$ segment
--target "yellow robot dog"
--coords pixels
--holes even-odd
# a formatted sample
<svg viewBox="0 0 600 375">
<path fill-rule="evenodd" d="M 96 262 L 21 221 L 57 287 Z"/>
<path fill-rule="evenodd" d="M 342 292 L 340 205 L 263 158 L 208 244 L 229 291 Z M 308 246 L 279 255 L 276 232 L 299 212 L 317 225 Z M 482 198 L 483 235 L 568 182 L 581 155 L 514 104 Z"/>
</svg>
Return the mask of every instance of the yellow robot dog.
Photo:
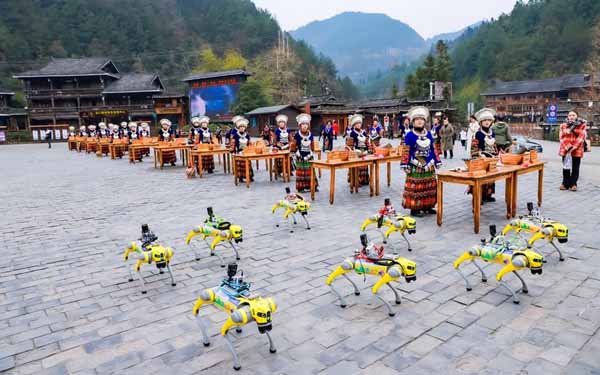
<svg viewBox="0 0 600 375">
<path fill-rule="evenodd" d="M 277 310 L 276 304 L 272 298 L 263 298 L 259 296 L 251 296 L 250 291 L 251 284 L 243 281 L 243 271 L 240 277 L 235 277 L 237 270 L 237 264 L 228 264 L 228 278 L 223 279 L 220 286 L 202 291 L 193 308 L 193 313 L 197 316 L 200 308 L 204 305 L 212 304 L 220 310 L 230 315 L 221 329 L 221 335 L 225 340 L 228 348 L 232 354 L 235 370 L 241 370 L 241 365 L 232 341 L 228 333 L 234 326 L 239 334 L 242 330 L 241 327 L 255 321 L 260 334 L 266 334 L 269 342 L 269 353 L 276 353 L 276 349 L 269 333 L 272 329 L 272 316 Z M 202 331 L 204 346 L 210 346 L 210 341 L 204 323 L 199 319 L 199 324 Z"/>
<path fill-rule="evenodd" d="M 152 244 L 158 240 L 157 235 L 150 231 L 146 223 L 142 227 L 142 237 L 139 242 L 132 242 L 126 249 L 124 255 L 125 263 L 130 259 L 130 255 L 136 262 L 134 267 L 141 285 L 142 294 L 146 294 L 145 283 L 140 269 L 142 264 L 150 264 L 154 263 L 159 270 L 159 274 L 163 274 L 165 267 L 168 271 L 171 279 L 171 286 L 177 286 L 170 266 L 170 263 L 174 253 L 172 249 L 158 244 Z M 134 281 L 133 273 L 131 267 L 127 267 L 129 274 L 129 282 Z"/>
<path fill-rule="evenodd" d="M 529 246 L 533 246 L 536 241 L 540 239 L 546 239 L 559 255 L 559 260 L 564 262 L 564 256 L 554 241 L 555 237 L 560 244 L 568 242 L 568 227 L 556 221 L 543 217 L 538 209 L 534 210 L 533 202 L 528 202 L 527 205 L 528 211 L 528 215 L 513 220 L 505 226 L 502 232 L 503 236 L 513 230 L 517 233 L 525 232 L 528 233 L 532 233 L 533 235 L 528 242 Z"/>
<path fill-rule="evenodd" d="M 468 279 L 462 272 L 459 267 L 465 261 L 470 260 L 477 268 L 481 274 L 482 278 L 482 282 L 487 282 L 487 277 L 485 273 L 475 260 L 480 259 L 486 262 L 499 264 L 504 267 L 496 274 L 496 279 L 498 283 L 510 292 L 513 298 L 513 303 L 519 304 L 518 292 L 528 294 L 528 288 L 523 278 L 519 275 L 517 271 L 528 268 L 532 274 L 542 274 L 543 256 L 529 249 L 526 243 L 516 243 L 513 241 L 507 241 L 503 235 L 496 236 L 496 227 L 492 224 L 490 231 L 492 239 L 490 241 L 482 240 L 480 245 L 475 246 L 458 258 L 453 265 L 464 280 L 466 284 L 466 290 L 471 291 L 472 287 Z M 521 282 L 523 287 L 519 290 L 514 290 L 502 279 L 505 275 L 512 272 Z"/>
<path fill-rule="evenodd" d="M 356 251 L 353 257 L 348 258 L 329 275 L 326 281 L 327 284 L 340 301 L 340 306 L 344 309 L 347 305 L 343 297 L 334 287 L 332 283 L 338 276 L 342 276 L 352 284 L 355 296 L 361 294 L 356 284 L 348 277 L 347 273 L 354 272 L 360 275 L 371 275 L 380 277 L 371 289 L 372 294 L 387 306 L 389 316 L 394 316 L 395 314 L 390 304 L 377 293 L 383 285 L 387 285 L 393 292 L 395 296 L 395 303 L 400 305 L 401 301 L 397 291 L 390 282 L 397 281 L 403 276 L 408 284 L 409 283 L 416 280 L 416 263 L 402 257 L 385 258 L 383 246 L 376 246 L 372 243 L 368 244 L 367 234 L 361 234 L 361 239 L 362 249 Z"/>
<path fill-rule="evenodd" d="M 377 214 L 371 216 L 365 220 L 361 226 L 361 231 L 366 232 L 369 226 L 375 224 L 377 232 L 381 235 L 383 243 L 385 244 L 390 235 L 395 232 L 399 232 L 407 243 L 409 252 L 412 251 L 412 247 L 405 233 L 414 234 L 416 233 L 416 220 L 410 216 L 396 215 L 396 211 L 392 206 L 388 197 L 384 201 L 384 206 L 379 210 Z M 382 230 L 384 227 L 388 229 L 384 233 Z"/>
<path fill-rule="evenodd" d="M 190 245 L 191 240 L 196 236 L 200 235 L 210 249 L 210 255 L 212 256 L 217 255 L 221 262 L 221 267 L 225 267 L 224 261 L 220 254 L 214 252 L 217 245 L 223 242 L 227 242 L 233 250 L 236 256 L 236 260 L 240 260 L 240 256 L 235 244 L 243 242 L 243 231 L 240 225 L 233 225 L 228 222 L 221 222 L 215 227 L 210 223 L 199 225 L 189 232 L 186 238 L 186 244 Z M 196 247 L 193 247 L 197 261 L 201 258 Z M 206 239 L 208 238 L 214 238 L 210 245 Z"/>
<path fill-rule="evenodd" d="M 305 222 L 307 231 L 311 229 L 307 218 L 308 212 L 311 207 L 310 203 L 304 200 L 302 196 L 296 193 L 291 193 L 290 188 L 286 186 L 286 195 L 285 199 L 279 201 L 272 206 L 272 213 L 275 214 L 276 210 L 280 208 L 285 208 L 284 218 L 289 221 L 290 214 L 292 216 L 294 226 L 297 222 L 295 214 L 299 213 Z M 293 229 L 290 229 L 290 232 L 293 233 Z M 279 228 L 279 223 L 275 225 Z"/>
</svg>

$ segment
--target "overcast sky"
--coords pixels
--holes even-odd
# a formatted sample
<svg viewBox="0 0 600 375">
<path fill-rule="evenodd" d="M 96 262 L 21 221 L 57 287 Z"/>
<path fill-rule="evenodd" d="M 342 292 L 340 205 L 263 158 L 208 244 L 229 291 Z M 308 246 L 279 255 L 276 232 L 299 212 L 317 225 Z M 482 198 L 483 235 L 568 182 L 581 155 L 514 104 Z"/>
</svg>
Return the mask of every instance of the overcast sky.
<svg viewBox="0 0 600 375">
<path fill-rule="evenodd" d="M 288 31 L 293 30 L 312 21 L 326 19 L 345 11 L 358 11 L 370 13 L 384 13 L 409 25 L 425 38 L 441 33 L 457 31 L 481 20 L 499 16 L 500 14 L 510 12 L 517 0 L 303 0 L 299 1 L 289 0 L 253 0 L 258 7 L 266 9 L 272 13 L 283 28 Z"/>
</svg>

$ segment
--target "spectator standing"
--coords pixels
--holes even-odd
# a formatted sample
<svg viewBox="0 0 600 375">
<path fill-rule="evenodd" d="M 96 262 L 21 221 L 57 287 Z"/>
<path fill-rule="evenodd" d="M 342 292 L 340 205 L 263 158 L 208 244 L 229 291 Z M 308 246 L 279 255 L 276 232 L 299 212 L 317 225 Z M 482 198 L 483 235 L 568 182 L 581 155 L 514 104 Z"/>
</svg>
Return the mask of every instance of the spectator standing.
<svg viewBox="0 0 600 375">
<path fill-rule="evenodd" d="M 447 159 L 448 154 L 451 160 L 453 157 L 453 151 L 455 132 L 454 127 L 450 123 L 448 117 L 444 116 L 442 121 L 444 122 L 439 130 L 439 135 L 441 144 L 442 152 L 443 150 L 444 159 Z"/>
<path fill-rule="evenodd" d="M 559 153 L 563 161 L 563 181 L 560 186 L 560 190 L 566 190 L 577 191 L 577 186 L 581 161 L 584 153 L 585 141 L 587 137 L 587 126 L 585 121 L 578 118 L 578 113 L 572 110 L 568 113 L 567 122 L 560 125 L 560 131 L 559 136 L 560 140 Z"/>
<path fill-rule="evenodd" d="M 48 144 L 48 147 L 50 150 L 51 146 L 52 134 L 52 130 L 48 129 L 45 134 L 45 138 Z"/>
</svg>

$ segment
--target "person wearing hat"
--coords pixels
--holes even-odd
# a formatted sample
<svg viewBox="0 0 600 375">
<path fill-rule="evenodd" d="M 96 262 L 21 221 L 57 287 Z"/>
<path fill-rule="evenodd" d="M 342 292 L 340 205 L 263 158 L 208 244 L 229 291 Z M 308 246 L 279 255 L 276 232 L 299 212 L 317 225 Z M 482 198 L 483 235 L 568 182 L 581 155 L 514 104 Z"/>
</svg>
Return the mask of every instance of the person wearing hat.
<svg viewBox="0 0 600 375">
<path fill-rule="evenodd" d="M 251 140 L 250 136 L 246 130 L 249 123 L 248 120 L 241 116 L 236 116 L 235 120 L 236 131 L 232 132 L 231 145 L 232 152 L 237 154 L 242 153 L 247 146 L 251 145 Z M 244 160 L 236 160 L 235 168 L 237 177 L 240 182 L 244 182 L 246 175 L 246 164 Z M 249 172 L 251 181 L 254 181 L 252 165 L 250 162 L 249 165 L 250 170 Z"/>
<path fill-rule="evenodd" d="M 314 142 L 314 138 L 310 130 L 311 115 L 303 113 L 296 117 L 299 128 L 294 137 L 294 141 L 291 147 L 291 151 L 295 152 L 296 164 L 296 191 L 301 192 L 310 191 L 311 177 L 311 165 L 310 160 L 313 160 Z"/>
<path fill-rule="evenodd" d="M 79 128 L 79 136 L 84 137 L 82 136 L 87 136 L 88 134 L 86 128 L 86 126 L 82 125 Z"/>
<path fill-rule="evenodd" d="M 140 134 L 139 134 L 141 139 L 147 138 L 151 137 L 151 133 L 149 125 L 147 122 L 141 122 L 140 125 Z"/>
<path fill-rule="evenodd" d="M 69 131 L 69 137 L 75 137 L 76 135 L 75 128 L 74 126 L 70 126 L 68 127 Z"/>
<path fill-rule="evenodd" d="M 472 158 L 490 157 L 494 157 L 498 155 L 498 149 L 496 143 L 495 135 L 493 131 L 492 126 L 495 120 L 496 113 L 494 109 L 488 108 L 484 108 L 475 113 L 475 117 L 480 126 L 479 130 L 475 134 L 472 144 L 471 153 Z M 482 185 L 482 202 L 494 202 L 496 198 L 492 197 L 495 193 L 495 183 Z"/>
<path fill-rule="evenodd" d="M 98 125 L 99 130 L 98 131 L 98 137 L 101 138 L 108 138 L 109 136 L 109 131 L 108 131 L 106 123 L 102 122 L 101 121 Z"/>
<path fill-rule="evenodd" d="M 139 139 L 139 134 L 138 127 L 137 123 L 132 121 L 133 122 L 129 122 L 128 128 L 129 127 L 128 133 L 127 135 L 130 141 L 131 143 L 131 141 Z"/>
<path fill-rule="evenodd" d="M 363 121 L 363 116 L 359 114 L 355 114 L 350 117 L 350 128 L 352 129 L 346 141 L 347 147 L 361 155 L 365 155 L 369 152 L 370 146 L 370 138 L 366 131 L 362 129 Z M 360 185 L 369 185 L 369 174 L 368 165 L 363 167 L 358 167 L 358 176 Z M 350 181 L 350 170 L 349 172 L 349 183 Z"/>
<path fill-rule="evenodd" d="M 291 135 L 287 127 L 288 120 L 288 116 L 284 114 L 279 114 L 276 118 L 277 127 L 274 132 L 272 141 L 273 147 L 279 150 L 290 150 Z M 283 172 L 283 163 L 281 159 L 275 159 L 275 173 L 280 176 Z"/>
<path fill-rule="evenodd" d="M 170 120 L 166 119 L 161 119 L 160 122 L 161 128 L 159 131 L 159 141 L 166 142 L 173 141 L 176 137 L 174 132 L 171 127 L 172 125 Z M 175 166 L 177 160 L 176 151 L 174 150 L 163 151 L 163 163 L 169 163 L 173 166 Z"/>
<path fill-rule="evenodd" d="M 238 115 L 237 115 L 232 118 L 233 127 L 228 129 L 225 134 L 225 144 L 229 146 L 234 136 L 237 132 L 237 128 L 236 124 L 239 119 L 243 119 L 245 117 Z"/>
<path fill-rule="evenodd" d="M 88 124 L 88 129 L 87 136 L 90 137 L 96 138 L 97 137 L 96 126 L 97 125 L 91 124 L 89 126 Z"/>
<path fill-rule="evenodd" d="M 200 116 L 192 119 L 192 128 L 190 131 L 190 139 L 193 143 L 212 144 L 212 135 L 209 126 L 210 118 L 207 116 Z M 211 155 L 203 155 L 202 158 L 202 163 L 203 169 L 212 174 L 214 171 L 214 157 Z"/>
<path fill-rule="evenodd" d="M 118 126 L 117 126 L 114 124 L 110 123 L 106 126 L 108 126 L 109 133 L 109 137 L 114 140 L 115 139 L 120 139 L 120 134 L 118 130 Z"/>
<path fill-rule="evenodd" d="M 190 144 L 196 144 L 200 143 L 201 131 L 200 118 L 198 117 L 192 117 L 191 122 L 192 126 L 191 127 L 188 135 L 188 139 Z"/>
<path fill-rule="evenodd" d="M 121 134 L 121 138 L 125 138 L 127 136 L 128 132 L 128 123 L 125 121 L 124 121 L 120 123 L 120 126 L 119 131 Z"/>
<path fill-rule="evenodd" d="M 433 135 L 426 129 L 425 125 L 429 117 L 429 111 L 426 107 L 419 106 L 409 109 L 408 116 L 414 127 L 405 136 L 402 155 L 402 167 L 407 174 L 405 182 L 402 205 L 405 209 L 409 209 L 412 216 L 422 216 L 423 213 L 428 214 L 435 214 L 434 208 L 437 203 L 437 181 L 435 169 L 440 167 L 441 163 L 439 156 L 435 151 L 434 140 Z"/>
</svg>

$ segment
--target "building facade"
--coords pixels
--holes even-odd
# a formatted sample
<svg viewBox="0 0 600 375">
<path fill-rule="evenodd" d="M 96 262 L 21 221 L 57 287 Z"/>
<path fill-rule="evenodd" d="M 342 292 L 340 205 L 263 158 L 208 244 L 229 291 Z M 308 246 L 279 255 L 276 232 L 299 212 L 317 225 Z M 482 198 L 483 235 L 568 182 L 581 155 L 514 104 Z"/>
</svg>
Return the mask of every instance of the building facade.
<svg viewBox="0 0 600 375">
<path fill-rule="evenodd" d="M 27 102 L 28 126 L 33 132 L 34 141 L 37 138 L 35 132 L 53 128 L 56 134 L 62 134 L 70 126 L 96 124 L 102 121 L 108 123 L 135 120 L 155 122 L 153 96 L 158 95 L 165 90 L 157 74 L 121 74 L 111 59 L 101 58 L 68 58 L 66 59 L 53 59 L 44 67 L 38 70 L 31 70 L 13 76 L 23 81 L 25 94 Z"/>
<path fill-rule="evenodd" d="M 190 113 L 191 117 L 206 115 L 210 117 L 212 122 L 225 122 L 230 121 L 233 116 L 232 107 L 237 100 L 241 84 L 245 82 L 250 73 L 240 69 L 227 71 L 193 74 L 182 80 L 188 84 L 188 93 Z"/>
<path fill-rule="evenodd" d="M 27 128 L 27 116 L 24 109 L 11 106 L 11 100 L 15 93 L 9 90 L 1 89 L 0 87 L 0 133 L 0 142 L 4 142 L 3 139 L 6 140 L 7 136 L 7 132 L 11 131 L 24 130 Z"/>
<path fill-rule="evenodd" d="M 481 94 L 485 99 L 485 106 L 495 109 L 499 113 L 505 115 L 507 121 L 515 132 L 536 137 L 541 134 L 541 124 L 547 123 L 548 109 L 551 104 L 555 104 L 559 107 L 557 123 L 563 121 L 568 111 L 572 109 L 577 110 L 580 116 L 587 119 L 592 123 L 598 124 L 600 117 L 600 107 L 597 102 L 600 95 L 600 88 L 597 78 L 593 79 L 591 75 L 585 74 L 573 74 L 555 78 L 540 80 L 502 82 L 498 81 L 490 88 Z"/>
</svg>

